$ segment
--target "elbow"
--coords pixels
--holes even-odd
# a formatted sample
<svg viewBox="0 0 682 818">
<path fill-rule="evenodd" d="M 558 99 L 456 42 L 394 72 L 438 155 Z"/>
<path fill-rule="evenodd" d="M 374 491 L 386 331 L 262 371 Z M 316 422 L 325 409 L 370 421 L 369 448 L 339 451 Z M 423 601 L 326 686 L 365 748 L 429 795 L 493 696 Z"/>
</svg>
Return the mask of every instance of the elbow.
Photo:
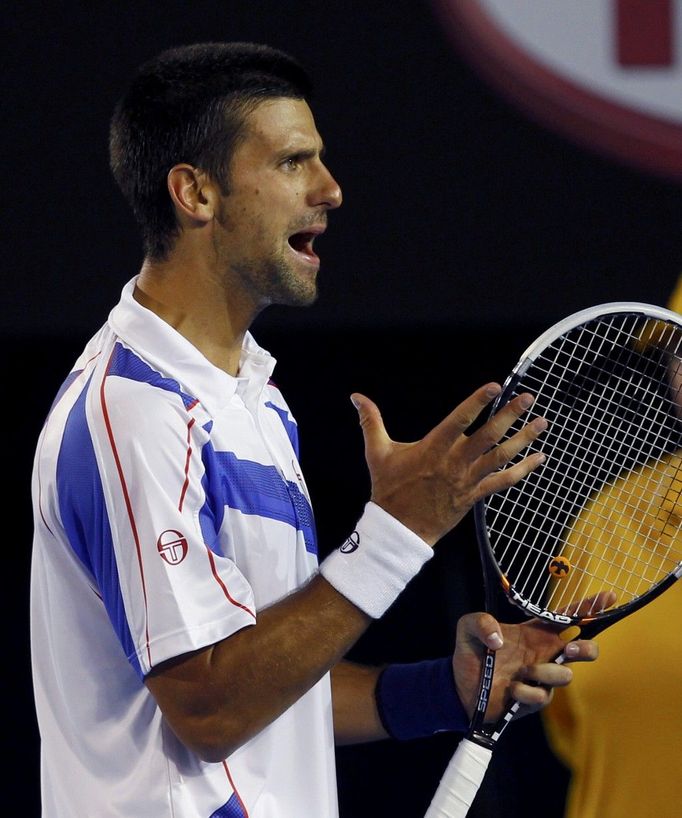
<svg viewBox="0 0 682 818">
<path fill-rule="evenodd" d="M 234 727 L 226 726 L 224 721 L 216 722 L 210 719 L 202 719 L 197 721 L 187 720 L 179 727 L 169 722 L 169 726 L 181 743 L 202 760 L 209 763 L 221 763 L 253 736 L 241 727 Z"/>
</svg>

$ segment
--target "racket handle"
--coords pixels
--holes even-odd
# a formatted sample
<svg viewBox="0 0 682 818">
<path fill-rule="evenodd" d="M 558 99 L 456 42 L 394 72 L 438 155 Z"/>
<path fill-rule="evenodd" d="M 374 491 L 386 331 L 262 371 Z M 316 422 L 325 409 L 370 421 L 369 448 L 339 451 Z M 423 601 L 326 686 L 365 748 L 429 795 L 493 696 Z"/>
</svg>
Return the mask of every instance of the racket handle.
<svg viewBox="0 0 682 818">
<path fill-rule="evenodd" d="M 465 818 L 484 777 L 492 755 L 492 750 L 474 743 L 465 737 L 459 744 L 451 760 L 442 777 L 438 788 L 426 813 L 425 818 Z"/>
</svg>

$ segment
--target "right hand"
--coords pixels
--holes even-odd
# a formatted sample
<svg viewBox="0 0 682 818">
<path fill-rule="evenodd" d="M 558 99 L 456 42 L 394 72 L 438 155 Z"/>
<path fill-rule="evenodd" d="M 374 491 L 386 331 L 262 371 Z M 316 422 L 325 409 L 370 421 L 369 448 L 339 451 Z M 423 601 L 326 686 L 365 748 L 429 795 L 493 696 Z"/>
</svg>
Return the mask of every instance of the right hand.
<svg viewBox="0 0 682 818">
<path fill-rule="evenodd" d="M 388 436 L 378 407 L 368 397 L 354 392 L 351 398 L 359 413 L 365 444 L 365 454 L 372 484 L 371 499 L 432 546 L 459 523 L 475 502 L 495 492 L 504 490 L 518 482 L 543 462 L 544 456 L 537 452 L 506 468 L 502 468 L 542 433 L 548 424 L 543 418 L 536 418 L 503 443 L 498 442 L 514 422 L 530 408 L 533 398 L 527 393 L 517 396 L 470 436 L 465 433 L 482 411 L 500 393 L 500 385 L 492 383 L 481 387 L 459 405 L 421 440 L 410 443 L 395 442 Z"/>
<path fill-rule="evenodd" d="M 483 663 L 488 647 L 496 652 L 496 657 L 491 689 L 485 716 L 487 722 L 497 722 L 513 698 L 523 706 L 518 712 L 518 716 L 524 716 L 537 711 L 550 703 L 554 688 L 568 685 L 572 679 L 572 673 L 566 663 L 595 661 L 599 654 L 598 644 L 592 640 L 579 639 L 566 643 L 561 628 L 540 619 L 531 619 L 518 624 L 501 624 L 488 613 L 471 613 L 461 617 L 457 625 L 457 633 L 453 662 L 453 671 L 458 695 L 469 717 L 473 716 L 477 702 Z M 563 652 L 566 661 L 559 665 L 554 659 Z"/>
</svg>

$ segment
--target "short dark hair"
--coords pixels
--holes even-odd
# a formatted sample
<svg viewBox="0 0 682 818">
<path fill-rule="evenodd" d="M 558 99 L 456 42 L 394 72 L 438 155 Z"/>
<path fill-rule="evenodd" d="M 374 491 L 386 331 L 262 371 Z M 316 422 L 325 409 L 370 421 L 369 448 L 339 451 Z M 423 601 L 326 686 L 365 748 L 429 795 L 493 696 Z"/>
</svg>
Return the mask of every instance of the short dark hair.
<svg viewBox="0 0 682 818">
<path fill-rule="evenodd" d="M 220 184 L 223 193 L 228 193 L 230 160 L 242 132 L 245 118 L 264 98 L 283 97 L 310 100 L 313 84 L 302 66 L 288 54 L 263 44 L 237 43 L 201 43 L 169 49 L 141 66 L 127 91 L 116 106 L 110 128 L 110 165 L 117 183 L 131 207 L 140 228 L 146 256 L 156 260 L 166 258 L 179 232 L 174 210 L 167 188 L 167 174 L 174 165 L 185 162 L 204 170 Z"/>
</svg>

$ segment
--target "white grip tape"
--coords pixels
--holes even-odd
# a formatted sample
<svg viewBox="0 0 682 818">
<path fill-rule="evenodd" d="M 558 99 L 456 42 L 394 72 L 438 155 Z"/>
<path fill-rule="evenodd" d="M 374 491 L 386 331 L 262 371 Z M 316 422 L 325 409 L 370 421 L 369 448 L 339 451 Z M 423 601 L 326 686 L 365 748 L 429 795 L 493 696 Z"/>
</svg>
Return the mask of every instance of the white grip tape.
<svg viewBox="0 0 682 818">
<path fill-rule="evenodd" d="M 354 532 L 342 546 L 328 556 L 320 565 L 320 572 L 324 578 L 355 605 L 373 618 L 380 618 L 408 583 L 419 571 L 425 562 L 433 556 L 433 549 L 417 535 L 379 506 L 372 502 L 368 502 Z"/>
<path fill-rule="evenodd" d="M 483 780 L 493 752 L 465 738 L 459 744 L 451 760 L 442 777 L 438 788 L 426 813 L 425 818 L 465 818 Z"/>
</svg>

